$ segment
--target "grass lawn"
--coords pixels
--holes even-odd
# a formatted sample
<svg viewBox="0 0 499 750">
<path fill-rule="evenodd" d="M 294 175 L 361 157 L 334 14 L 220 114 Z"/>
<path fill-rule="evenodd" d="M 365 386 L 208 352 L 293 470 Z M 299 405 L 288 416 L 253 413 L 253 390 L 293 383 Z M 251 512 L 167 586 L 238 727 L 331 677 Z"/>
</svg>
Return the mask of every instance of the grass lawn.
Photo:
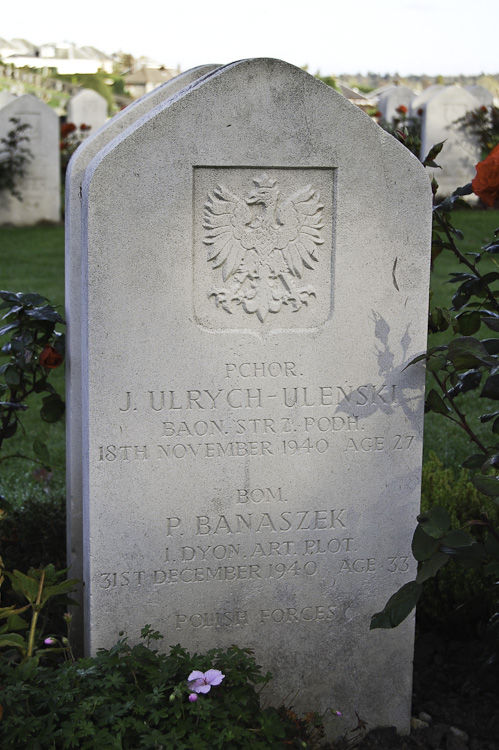
<svg viewBox="0 0 499 750">
<path fill-rule="evenodd" d="M 457 466 L 469 455 L 476 452 L 462 429 L 439 414 L 430 413 L 425 416 L 424 458 L 428 458 L 430 452 L 434 451 L 446 466 Z M 499 227 L 499 210 L 468 210 L 464 209 L 454 213 L 453 220 L 454 226 L 463 232 L 465 238 L 457 243 L 462 253 L 479 251 L 480 247 L 493 239 L 495 229 Z M 450 251 L 444 250 L 435 262 L 431 277 L 432 306 L 450 307 L 453 295 L 458 285 L 447 283 L 450 272 L 459 272 L 467 270 Z M 478 419 L 481 414 L 497 410 L 497 402 L 478 398 L 476 390 L 459 397 L 459 403 L 472 428 L 487 441 L 487 435 L 490 441 L 490 424 L 482 425 Z M 480 272 L 484 274 L 490 271 L 498 270 L 498 256 L 487 255 L 480 263 Z M 452 338 L 452 330 L 441 333 L 430 335 L 428 339 L 428 347 L 446 343 Z M 497 335 L 483 325 L 475 337 L 492 338 Z M 435 382 L 432 375 L 428 372 L 427 383 L 427 390 L 433 387 Z"/>
<path fill-rule="evenodd" d="M 36 292 L 48 298 L 64 317 L 64 226 L 25 227 L 0 227 L 0 289 L 16 292 Z M 18 429 L 16 436 L 3 444 L 2 456 L 17 453 L 33 455 L 32 444 L 35 439 L 40 439 L 49 446 L 52 461 L 53 475 L 50 485 L 50 492 L 64 492 L 65 482 L 65 443 L 64 420 L 54 424 L 44 423 L 38 415 L 42 397 L 33 396 L 28 403 L 30 407 L 23 417 L 24 432 Z M 46 491 L 48 487 L 35 478 L 33 470 L 39 467 L 26 460 L 13 459 L 0 464 L 0 494 L 19 504 L 26 498 Z M 53 371 L 50 380 L 59 393 L 64 394 L 64 373 L 62 369 Z"/>
<path fill-rule="evenodd" d="M 0 288 L 12 291 L 37 292 L 45 296 L 63 312 L 64 306 L 64 230 L 62 226 L 22 228 L 0 228 Z M 26 429 L 4 444 L 3 454 L 15 452 L 30 453 L 34 438 L 40 438 L 49 445 L 53 461 L 54 477 L 51 483 L 51 491 L 64 491 L 65 442 L 63 422 L 48 424 L 41 422 L 33 400 L 29 410 L 23 418 Z M 462 431 L 440 415 L 428 414 L 425 421 L 425 458 L 433 450 L 447 466 L 457 466 L 470 452 L 467 438 Z M 455 213 L 454 224 L 463 231 L 465 238 L 459 243 L 463 252 L 473 252 L 492 238 L 494 230 L 499 226 L 499 210 L 478 211 L 463 210 Z M 0 464 L 0 494 L 21 503 L 25 496 L 43 492 L 45 488 L 33 477 L 33 467 L 29 462 L 17 459 Z M 437 258 L 432 276 L 433 305 L 450 306 L 455 286 L 446 283 L 449 272 L 460 270 L 458 262 L 448 250 Z M 471 424 L 478 424 L 486 435 L 488 427 L 479 425 L 478 416 L 486 411 L 496 410 L 497 405 L 477 398 L 475 392 L 459 397 Z M 53 384 L 61 394 L 64 388 L 64 373 L 57 369 L 53 374 Z M 482 262 L 484 269 L 493 270 L 497 268 L 497 256 L 491 256 Z M 448 340 L 451 334 L 447 332 L 430 338 L 429 346 Z M 429 373 L 428 388 L 433 387 Z M 485 335 L 494 336 L 489 330 Z"/>
</svg>

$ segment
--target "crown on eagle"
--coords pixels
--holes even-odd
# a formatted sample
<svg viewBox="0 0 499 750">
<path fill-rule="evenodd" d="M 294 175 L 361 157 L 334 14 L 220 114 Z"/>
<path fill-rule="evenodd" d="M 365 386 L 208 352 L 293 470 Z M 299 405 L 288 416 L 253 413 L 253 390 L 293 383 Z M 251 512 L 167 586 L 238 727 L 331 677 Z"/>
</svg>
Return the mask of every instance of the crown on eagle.
<svg viewBox="0 0 499 750">
<path fill-rule="evenodd" d="M 276 183 L 276 179 L 271 178 L 266 172 L 254 178 L 253 181 L 256 187 L 263 188 L 273 188 Z"/>
</svg>

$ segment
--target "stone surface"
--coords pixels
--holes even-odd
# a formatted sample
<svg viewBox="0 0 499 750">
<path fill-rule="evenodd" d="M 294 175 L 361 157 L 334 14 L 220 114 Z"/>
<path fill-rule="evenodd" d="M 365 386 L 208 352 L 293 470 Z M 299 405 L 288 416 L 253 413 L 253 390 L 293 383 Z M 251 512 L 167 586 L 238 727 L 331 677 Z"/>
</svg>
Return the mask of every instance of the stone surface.
<svg viewBox="0 0 499 750">
<path fill-rule="evenodd" d="M 439 90 L 423 104 L 421 157 L 424 158 L 435 144 L 445 140 L 444 146 L 436 161 L 443 169 L 429 170 L 434 173 L 439 186 L 439 195 L 443 196 L 450 195 L 457 188 L 471 181 L 476 174 L 475 165 L 480 159 L 480 149 L 472 137 L 463 131 L 455 124 L 457 120 L 478 106 L 477 99 L 462 87 L 454 85 Z"/>
<path fill-rule="evenodd" d="M 11 102 L 16 99 L 16 95 L 7 90 L 4 90 L 0 91 L 0 108 L 4 107 L 5 105 L 10 103 Z"/>
<path fill-rule="evenodd" d="M 82 505 L 81 374 L 81 202 L 80 196 L 84 173 L 91 160 L 116 136 L 160 103 L 183 88 L 220 66 L 206 65 L 185 72 L 164 84 L 130 105 L 108 121 L 106 126 L 89 136 L 76 151 L 69 163 L 66 178 L 66 231 L 65 235 L 66 305 L 67 334 L 71 353 L 66 364 L 66 392 L 67 414 L 66 429 L 67 451 L 67 494 L 68 564 L 71 569 L 71 577 L 83 580 Z M 82 646 L 82 607 L 75 610 L 72 628 L 74 643 L 79 651 Z M 82 589 L 72 596 L 82 605 Z"/>
<path fill-rule="evenodd" d="M 19 226 L 32 225 L 44 220 L 56 222 L 60 220 L 60 170 L 59 123 L 57 115 L 50 107 L 31 95 L 24 95 L 15 98 L 0 108 L 0 136 L 4 137 L 13 126 L 10 118 L 16 118 L 30 126 L 26 133 L 29 138 L 28 146 L 33 157 L 26 169 L 25 176 L 18 181 L 18 187 L 24 200 L 20 201 L 4 190 L 0 207 L 0 225 L 10 224 Z"/>
<path fill-rule="evenodd" d="M 405 366 L 425 348 L 432 191 L 420 162 L 351 103 L 305 72 L 276 60 L 244 60 L 218 70 L 156 107 L 101 150 L 88 166 L 83 183 L 83 452 L 86 645 L 89 651 L 113 644 L 122 628 L 134 642 L 146 622 L 165 634 L 165 647 L 178 641 L 193 651 L 236 644 L 254 649 L 258 661 L 275 674 L 268 696 L 275 704 L 291 700 L 298 710 L 340 709 L 345 717 L 330 730 L 342 733 L 356 725 L 355 710 L 370 724 L 409 730 L 413 623 L 410 619 L 394 631 L 369 631 L 369 619 L 416 570 L 409 550 L 419 504 L 424 376 L 422 365 Z"/>
<path fill-rule="evenodd" d="M 472 84 L 464 87 L 466 91 L 473 95 L 477 101 L 477 106 L 484 106 L 488 107 L 492 105 L 494 97 L 491 91 L 480 85 L 476 84 Z"/>
<path fill-rule="evenodd" d="M 96 131 L 108 120 L 108 105 L 106 99 L 96 91 L 89 89 L 83 89 L 77 94 L 69 99 L 67 105 L 67 122 L 72 123 L 79 127 L 83 124 L 90 126 L 91 131 Z"/>
<path fill-rule="evenodd" d="M 391 123 L 395 117 L 401 117 L 396 108 L 401 106 L 405 106 L 409 112 L 411 102 L 415 95 L 413 90 L 404 85 L 395 85 L 380 94 L 378 101 L 377 107 L 386 121 Z"/>
</svg>

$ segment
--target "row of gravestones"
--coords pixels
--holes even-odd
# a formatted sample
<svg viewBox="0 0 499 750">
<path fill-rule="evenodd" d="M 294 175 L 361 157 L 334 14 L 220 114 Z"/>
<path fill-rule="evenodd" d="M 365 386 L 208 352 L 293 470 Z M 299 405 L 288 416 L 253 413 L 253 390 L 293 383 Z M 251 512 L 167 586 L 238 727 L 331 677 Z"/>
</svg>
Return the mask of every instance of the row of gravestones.
<svg viewBox="0 0 499 750">
<path fill-rule="evenodd" d="M 2 192 L 0 203 L 0 225 L 34 225 L 41 221 L 60 222 L 61 204 L 60 183 L 60 126 L 59 119 L 55 111 L 37 98 L 31 95 L 16 96 L 4 90 L 0 95 L 0 138 L 5 138 L 14 125 L 13 119 L 29 126 L 25 133 L 29 140 L 21 144 L 29 149 L 30 159 L 23 176 L 18 185 L 22 202 L 6 191 Z M 79 126 L 84 123 L 89 129 L 86 133 L 97 130 L 107 121 L 107 101 L 95 91 L 85 89 L 67 101 L 67 121 Z"/>
<path fill-rule="evenodd" d="M 75 633 L 88 653 L 113 644 L 123 629 L 134 643 L 146 622 L 165 635 L 165 648 L 176 642 L 195 652 L 235 644 L 253 649 L 259 662 L 274 675 L 267 698 L 276 704 L 292 701 L 296 710 L 342 710 L 342 723 L 327 728 L 332 737 L 356 726 L 356 711 L 369 726 L 390 725 L 409 731 L 414 623 L 410 618 L 395 631 L 369 629 L 370 616 L 416 572 L 409 548 L 419 505 L 425 367 L 406 365 L 425 349 L 432 197 L 428 176 L 420 162 L 352 103 L 304 71 L 277 60 L 258 59 L 196 69 L 174 79 L 128 107 L 84 142 L 69 164 L 66 193 L 68 542 L 72 577 L 83 579 L 80 614 L 74 614 Z"/>
<path fill-rule="evenodd" d="M 385 120 L 391 122 L 400 105 L 405 105 L 412 116 L 420 115 L 422 119 L 422 143 L 421 156 L 424 157 L 435 143 L 445 140 L 445 147 L 439 158 L 442 169 L 437 175 L 441 195 L 449 194 L 458 186 L 470 181 L 474 174 L 474 166 L 480 158 L 480 151 L 476 143 L 454 124 L 457 119 L 478 106 L 491 103 L 492 95 L 484 88 L 477 86 L 466 87 L 433 85 L 417 96 L 406 86 L 400 85 L 387 88 L 379 93 L 378 108 Z M 0 137 L 5 136 L 11 126 L 10 118 L 15 117 L 31 125 L 28 133 L 33 160 L 21 185 L 22 203 L 7 194 L 2 195 L 0 207 L 0 224 L 29 225 L 44 220 L 57 222 L 60 218 L 59 137 L 59 122 L 48 106 L 29 95 L 17 97 L 7 92 L 0 92 Z M 83 123 L 95 131 L 107 121 L 107 102 L 95 91 L 83 90 L 68 101 L 67 120 L 79 126 Z"/>
<path fill-rule="evenodd" d="M 417 95 L 406 85 L 394 85 L 380 92 L 377 103 L 377 107 L 385 121 L 392 123 L 393 119 L 401 116 L 397 110 L 400 106 L 406 107 L 408 116 L 414 118 L 421 118 L 421 158 L 425 158 L 434 144 L 445 141 L 444 147 L 437 160 L 442 169 L 435 175 L 439 184 L 440 196 L 450 195 L 457 187 L 469 182 L 475 176 L 475 165 L 481 158 L 480 147 L 470 136 L 457 125 L 456 121 L 468 112 L 483 106 L 489 107 L 493 102 L 493 94 L 479 84 L 462 87 L 458 85 L 447 86 L 436 84 L 429 87 Z"/>
</svg>

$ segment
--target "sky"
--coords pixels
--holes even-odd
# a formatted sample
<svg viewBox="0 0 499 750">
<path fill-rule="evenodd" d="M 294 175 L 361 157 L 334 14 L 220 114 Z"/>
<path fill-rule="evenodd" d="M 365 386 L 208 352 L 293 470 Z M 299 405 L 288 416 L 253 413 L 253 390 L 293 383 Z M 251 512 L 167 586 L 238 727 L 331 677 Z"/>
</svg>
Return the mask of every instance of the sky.
<svg viewBox="0 0 499 750">
<path fill-rule="evenodd" d="M 374 72 L 383 74 L 474 75 L 499 73 L 499 52 L 497 32 L 499 24 L 499 0 L 332 0 L 191 0 L 133 0 L 80 0 L 76 2 L 23 0 L 19 3 L 5 3 L 0 20 L 0 36 L 5 39 L 24 38 L 38 45 L 55 41 L 69 41 L 81 46 L 91 45 L 109 54 L 122 50 L 136 57 L 149 56 L 168 67 L 184 70 L 203 64 L 214 63 L 222 64 L 249 57 L 270 57 L 282 59 L 299 67 L 307 65 L 310 72 L 332 75 Z"/>
</svg>

